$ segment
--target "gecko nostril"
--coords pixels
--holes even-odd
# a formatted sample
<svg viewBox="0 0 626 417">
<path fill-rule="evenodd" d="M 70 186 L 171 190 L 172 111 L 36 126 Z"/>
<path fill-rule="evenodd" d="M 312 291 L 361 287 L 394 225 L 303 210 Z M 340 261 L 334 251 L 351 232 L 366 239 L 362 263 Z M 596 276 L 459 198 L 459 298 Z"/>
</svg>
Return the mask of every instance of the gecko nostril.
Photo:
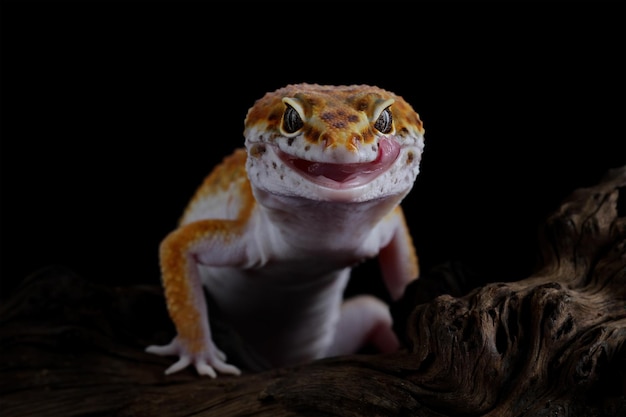
<svg viewBox="0 0 626 417">
<path fill-rule="evenodd" d="M 358 151 L 359 147 L 359 143 L 362 141 L 362 137 L 358 134 L 354 134 L 350 139 L 346 146 L 350 151 Z"/>
<path fill-rule="evenodd" d="M 323 143 L 325 149 L 326 148 L 335 147 L 336 145 L 337 140 L 334 136 L 327 133 L 323 133 L 319 138 L 320 142 Z"/>
</svg>

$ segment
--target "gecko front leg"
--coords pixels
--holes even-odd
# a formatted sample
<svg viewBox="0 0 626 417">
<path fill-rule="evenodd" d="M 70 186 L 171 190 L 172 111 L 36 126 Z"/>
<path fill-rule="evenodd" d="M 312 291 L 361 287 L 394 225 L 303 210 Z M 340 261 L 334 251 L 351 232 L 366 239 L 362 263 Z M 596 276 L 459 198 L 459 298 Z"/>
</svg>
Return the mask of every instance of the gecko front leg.
<svg viewBox="0 0 626 417">
<path fill-rule="evenodd" d="M 207 304 L 203 293 L 198 266 L 199 263 L 214 266 L 234 266 L 242 264 L 245 260 L 245 241 L 242 237 L 242 228 L 238 222 L 227 220 L 201 220 L 180 227 L 168 235 L 160 245 L 160 258 L 163 285 L 165 289 L 168 311 L 176 327 L 177 335 L 169 344 L 162 346 L 150 346 L 146 348 L 147 352 L 159 355 L 178 355 L 180 359 L 167 369 L 165 373 L 170 374 L 193 365 L 199 374 L 216 378 L 216 371 L 226 374 L 239 375 L 241 370 L 226 362 L 226 355 L 213 343 L 208 317 Z"/>
<path fill-rule="evenodd" d="M 419 263 L 403 210 L 399 205 L 390 214 L 387 220 L 390 226 L 394 231 L 391 241 L 385 247 L 381 248 L 378 257 L 382 275 L 392 300 L 396 301 L 402 296 L 407 285 L 419 277 Z"/>
</svg>

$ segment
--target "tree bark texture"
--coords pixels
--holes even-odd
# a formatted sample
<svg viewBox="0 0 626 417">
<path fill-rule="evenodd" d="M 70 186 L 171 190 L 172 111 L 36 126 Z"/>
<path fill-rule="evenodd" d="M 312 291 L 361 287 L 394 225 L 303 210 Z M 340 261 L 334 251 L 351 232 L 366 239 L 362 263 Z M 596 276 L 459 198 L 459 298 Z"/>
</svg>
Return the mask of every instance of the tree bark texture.
<svg viewBox="0 0 626 417">
<path fill-rule="evenodd" d="M 626 196 L 626 166 L 610 171 L 596 186 L 576 190 L 546 221 L 539 239 L 540 259 L 534 273 L 523 281 L 507 282 L 505 269 L 500 282 L 485 283 L 467 292 L 462 286 L 468 279 L 456 265 L 444 265 L 409 286 L 403 298 L 392 306 L 396 327 L 405 347 L 397 353 L 385 355 L 362 354 L 326 359 L 301 366 L 233 377 L 221 376 L 216 380 L 197 376 L 191 369 L 167 377 L 162 373 L 172 360 L 144 353 L 147 344 L 165 342 L 175 333 L 166 312 L 161 288 L 146 286 L 112 288 L 92 283 L 61 267 L 52 267 L 30 276 L 0 309 L 1 362 L 0 367 L 0 410 L 3 416 L 368 416 L 626 416 L 626 219 L 622 210 Z"/>
</svg>

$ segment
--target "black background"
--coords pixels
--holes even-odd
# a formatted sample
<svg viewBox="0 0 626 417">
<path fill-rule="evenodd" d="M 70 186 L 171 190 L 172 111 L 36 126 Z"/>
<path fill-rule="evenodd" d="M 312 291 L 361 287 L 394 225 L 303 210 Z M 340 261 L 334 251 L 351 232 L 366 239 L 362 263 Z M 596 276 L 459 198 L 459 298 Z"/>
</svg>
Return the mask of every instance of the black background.
<svg viewBox="0 0 626 417">
<path fill-rule="evenodd" d="M 459 260 L 483 270 L 496 270 L 505 279 L 525 273 L 526 264 L 534 257 L 537 227 L 574 188 L 595 184 L 608 169 L 626 164 L 624 2 L 414 3 L 340 3 L 303 2 L 254 4 L 89 2 L 61 3 L 2 2 L 1 280 L 3 297 L 25 276 L 49 264 L 63 264 L 89 279 L 114 284 L 159 282 L 157 250 L 159 241 L 173 228 L 188 199 L 214 164 L 243 142 L 243 122 L 247 109 L 266 92 L 290 83 L 374 84 L 403 96 L 420 113 L 426 129 L 426 145 L 419 177 L 404 205 L 424 271 L 448 260 Z M 375 269 L 367 267 L 356 274 L 374 275 Z"/>
</svg>

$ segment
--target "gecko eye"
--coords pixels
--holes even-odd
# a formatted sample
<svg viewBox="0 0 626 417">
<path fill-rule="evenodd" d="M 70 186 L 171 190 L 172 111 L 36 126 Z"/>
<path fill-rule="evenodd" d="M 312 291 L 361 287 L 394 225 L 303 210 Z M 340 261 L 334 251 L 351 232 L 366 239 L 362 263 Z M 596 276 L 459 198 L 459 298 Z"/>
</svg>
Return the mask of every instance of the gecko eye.
<svg viewBox="0 0 626 417">
<path fill-rule="evenodd" d="M 374 126 L 378 131 L 384 134 L 392 132 L 393 119 L 392 114 L 388 106 L 381 113 L 375 123 Z"/>
<path fill-rule="evenodd" d="M 283 117 L 283 128 L 285 132 L 289 133 L 293 133 L 297 131 L 302 128 L 304 124 L 298 112 L 289 104 L 285 103 L 286 107 Z"/>
</svg>

